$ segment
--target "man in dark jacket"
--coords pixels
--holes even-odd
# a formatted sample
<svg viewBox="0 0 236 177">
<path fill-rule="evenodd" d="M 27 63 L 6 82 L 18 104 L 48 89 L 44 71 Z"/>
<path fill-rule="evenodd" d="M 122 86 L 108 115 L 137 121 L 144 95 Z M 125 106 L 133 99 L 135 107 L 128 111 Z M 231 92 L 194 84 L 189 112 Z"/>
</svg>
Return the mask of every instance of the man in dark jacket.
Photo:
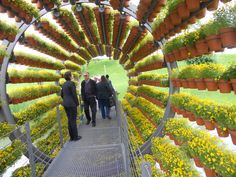
<svg viewBox="0 0 236 177">
<path fill-rule="evenodd" d="M 87 125 L 89 125 L 91 121 L 90 113 L 89 110 L 89 106 L 92 112 L 92 126 L 95 127 L 96 125 L 96 107 L 96 98 L 95 100 L 96 94 L 96 82 L 94 80 L 90 79 L 89 74 L 87 71 L 84 75 L 84 79 L 81 84 L 81 93 L 84 104 L 84 110 L 87 120 Z"/>
<path fill-rule="evenodd" d="M 76 141 L 82 138 L 80 137 L 82 136 L 78 136 L 77 125 L 76 126 L 77 110 L 77 106 L 79 105 L 78 98 L 76 92 L 76 88 L 75 84 L 71 81 L 72 75 L 70 71 L 69 71 L 65 73 L 64 77 L 66 80 L 67 81 L 63 84 L 61 92 L 61 96 L 63 99 L 63 105 L 68 118 L 68 128 L 71 141 Z"/>
</svg>

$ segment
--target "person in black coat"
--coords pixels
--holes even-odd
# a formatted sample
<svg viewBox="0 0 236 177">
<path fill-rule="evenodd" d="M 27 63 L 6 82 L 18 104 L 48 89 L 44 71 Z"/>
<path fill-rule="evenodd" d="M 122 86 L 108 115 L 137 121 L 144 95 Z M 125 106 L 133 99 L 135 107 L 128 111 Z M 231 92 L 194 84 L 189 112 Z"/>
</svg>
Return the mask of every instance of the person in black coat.
<svg viewBox="0 0 236 177">
<path fill-rule="evenodd" d="M 76 88 L 75 84 L 71 81 L 72 75 L 70 71 L 69 71 L 64 74 L 64 78 L 66 79 L 66 82 L 63 84 L 61 92 L 61 97 L 63 98 L 63 102 L 62 105 L 63 105 L 68 118 L 68 127 L 70 138 L 71 141 L 75 141 L 81 139 L 81 136 L 78 136 L 77 125 L 76 126 L 77 110 L 77 106 L 79 105 L 78 98 L 76 92 Z"/>
<path fill-rule="evenodd" d="M 92 126 L 95 127 L 96 125 L 96 113 L 97 109 L 96 100 L 96 82 L 94 80 L 90 79 L 89 74 L 87 71 L 84 75 L 84 79 L 81 84 L 81 93 L 84 104 L 84 111 L 87 119 L 87 123 L 85 124 L 89 125 L 91 121 L 90 113 L 89 111 L 89 107 L 91 108 L 92 114 Z"/>
<path fill-rule="evenodd" d="M 112 90 L 110 86 L 105 77 L 106 76 L 101 76 L 101 80 L 97 85 L 97 98 L 100 105 L 100 106 L 102 117 L 104 120 L 107 116 L 108 119 L 111 119 L 110 114 L 109 102 L 109 98 L 112 94 Z"/>
</svg>

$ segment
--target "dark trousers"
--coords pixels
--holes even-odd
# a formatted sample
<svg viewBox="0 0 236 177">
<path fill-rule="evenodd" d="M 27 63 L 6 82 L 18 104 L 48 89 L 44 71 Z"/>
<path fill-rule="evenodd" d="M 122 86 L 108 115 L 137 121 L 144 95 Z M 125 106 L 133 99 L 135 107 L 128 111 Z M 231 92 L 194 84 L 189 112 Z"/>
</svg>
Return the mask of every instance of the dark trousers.
<svg viewBox="0 0 236 177">
<path fill-rule="evenodd" d="M 110 99 L 99 99 L 98 101 L 100 106 L 102 117 L 102 118 L 106 119 L 105 118 L 110 116 L 109 100 Z"/>
<path fill-rule="evenodd" d="M 78 136 L 77 126 L 76 122 L 77 114 L 77 107 L 64 107 L 66 113 L 68 118 L 68 128 L 71 141 L 72 140 L 77 138 Z"/>
<path fill-rule="evenodd" d="M 84 101 L 84 110 L 86 117 L 88 121 L 91 121 L 90 113 L 89 108 L 90 107 L 92 114 L 92 122 L 95 123 L 96 121 L 96 113 L 97 109 L 95 97 L 90 97 L 92 98 L 86 98 Z"/>
</svg>

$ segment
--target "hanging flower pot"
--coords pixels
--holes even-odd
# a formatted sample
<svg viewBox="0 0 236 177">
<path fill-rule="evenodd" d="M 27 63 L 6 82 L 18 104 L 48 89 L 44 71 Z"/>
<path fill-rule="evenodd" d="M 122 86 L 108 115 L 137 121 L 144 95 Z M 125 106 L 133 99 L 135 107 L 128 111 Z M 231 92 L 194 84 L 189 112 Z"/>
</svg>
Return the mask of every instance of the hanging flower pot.
<svg viewBox="0 0 236 177">
<path fill-rule="evenodd" d="M 198 157 L 193 157 L 195 164 L 197 167 L 202 168 L 203 166 L 203 165 Z"/>
<path fill-rule="evenodd" d="M 190 12 L 193 12 L 199 9 L 200 7 L 200 0 L 186 0 L 186 4 L 188 9 L 189 9 Z"/>
<path fill-rule="evenodd" d="M 229 135 L 229 133 L 227 129 L 226 130 L 222 130 L 218 125 L 219 124 L 215 123 L 215 128 L 216 126 L 217 132 L 219 137 L 228 137 Z"/>
<path fill-rule="evenodd" d="M 222 46 L 220 36 L 221 35 L 213 35 L 206 37 L 206 41 L 208 45 L 210 51 L 214 51 L 217 52 L 225 50 L 222 48 Z"/>
<path fill-rule="evenodd" d="M 232 141 L 235 146 L 236 144 L 236 131 L 228 130 L 231 136 Z"/>
<path fill-rule="evenodd" d="M 7 11 L 1 4 L 0 7 L 0 13 L 5 13 Z"/>
<path fill-rule="evenodd" d="M 207 7 L 207 8 L 209 11 L 213 11 L 217 9 L 218 8 L 219 0 L 213 0 Z"/>
<path fill-rule="evenodd" d="M 210 169 L 206 167 L 204 167 L 204 172 L 205 170 L 206 177 L 217 177 L 217 176 L 214 170 Z"/>
<path fill-rule="evenodd" d="M 202 125 L 204 125 L 205 124 L 203 119 L 199 117 L 196 118 L 196 123 L 201 126 Z"/>
<path fill-rule="evenodd" d="M 209 92 L 210 91 L 214 91 L 218 90 L 218 88 L 217 81 L 213 79 L 209 78 L 205 78 L 207 79 L 204 79 L 204 81 Z"/>
<path fill-rule="evenodd" d="M 198 52 L 198 54 L 202 55 L 205 54 L 209 53 L 208 46 L 206 42 L 204 41 L 206 40 L 200 40 L 196 42 L 195 45 Z"/>
<path fill-rule="evenodd" d="M 177 8 L 178 14 L 180 18 L 185 19 L 189 17 L 190 16 L 190 12 L 185 3 L 183 2 L 181 3 L 177 6 Z"/>
<path fill-rule="evenodd" d="M 176 10 L 174 11 L 170 14 L 171 23 L 174 25 L 177 25 L 181 23 L 181 19 L 178 15 L 178 11 Z"/>
<path fill-rule="evenodd" d="M 184 59 L 188 58 L 188 52 L 187 47 L 183 47 L 179 49 L 180 53 L 182 59 Z"/>
<path fill-rule="evenodd" d="M 220 80 L 218 82 L 218 86 L 221 94 L 222 93 L 230 93 L 232 89 L 232 87 L 229 81 L 225 80 Z"/>
<path fill-rule="evenodd" d="M 186 47 L 188 52 L 188 57 L 192 58 L 197 56 L 198 54 L 197 50 L 196 50 L 195 46 L 188 46 Z"/>
<path fill-rule="evenodd" d="M 220 35 L 223 47 L 226 48 L 231 48 L 236 47 L 236 27 L 227 27 L 220 29 Z"/>
<path fill-rule="evenodd" d="M 15 13 L 10 10 L 7 10 L 7 14 L 9 18 L 14 18 L 15 17 Z"/>
<path fill-rule="evenodd" d="M 209 130 L 214 130 L 215 129 L 215 125 L 213 121 L 204 120 L 206 129 Z"/>
<path fill-rule="evenodd" d="M 195 79 L 195 80 L 198 90 L 205 90 L 206 89 L 206 85 L 203 79 Z"/>
<path fill-rule="evenodd" d="M 195 80 L 196 79 L 190 78 L 187 79 L 189 88 L 194 88 L 192 89 L 197 88 L 197 86 Z"/>
<path fill-rule="evenodd" d="M 206 14 L 206 8 L 201 9 L 197 14 L 196 17 L 198 19 L 204 18 Z"/>
<path fill-rule="evenodd" d="M 186 111 L 187 112 L 186 115 L 188 117 L 189 121 L 193 122 L 196 121 L 194 114 L 192 112 Z"/>
<path fill-rule="evenodd" d="M 190 18 L 188 22 L 190 24 L 195 24 L 197 19 L 194 15 L 193 17 Z"/>
<path fill-rule="evenodd" d="M 229 81 L 231 81 L 235 95 L 236 93 L 236 79 L 232 79 Z"/>
<path fill-rule="evenodd" d="M 176 61 L 177 59 L 179 61 L 181 57 L 180 55 L 180 51 L 178 50 L 174 50 L 173 53 Z"/>
<path fill-rule="evenodd" d="M 189 88 L 188 83 L 189 82 L 185 79 L 181 79 L 182 87 L 187 88 Z"/>
</svg>

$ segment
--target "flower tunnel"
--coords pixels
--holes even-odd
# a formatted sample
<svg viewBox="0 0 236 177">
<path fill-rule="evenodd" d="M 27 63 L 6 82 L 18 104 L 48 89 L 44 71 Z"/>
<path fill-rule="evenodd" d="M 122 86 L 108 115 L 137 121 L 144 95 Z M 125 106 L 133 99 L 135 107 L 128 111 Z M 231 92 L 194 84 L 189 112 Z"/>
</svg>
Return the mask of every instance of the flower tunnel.
<svg viewBox="0 0 236 177">
<path fill-rule="evenodd" d="M 4 174 L 23 154 L 31 160 L 26 138 L 27 125 L 31 126 L 31 140 L 33 144 L 31 151 L 35 152 L 36 170 L 37 176 L 41 176 L 47 167 L 44 162 L 51 163 L 61 149 L 62 143 L 60 139 L 61 134 L 68 138 L 66 116 L 61 104 L 60 87 L 65 81 L 62 76 L 68 70 L 72 71 L 79 92 L 80 79 L 83 65 L 88 64 L 94 58 L 98 56 L 106 56 L 118 61 L 127 72 L 129 79 L 129 85 L 126 95 L 121 101 L 122 109 L 127 116 L 128 127 L 132 132 L 131 140 L 145 156 L 145 160 L 151 163 L 152 176 L 213 176 L 232 177 L 236 176 L 236 98 L 236 64 L 230 64 L 209 63 L 205 58 L 236 47 L 236 5 L 234 1 L 224 0 L 144 0 L 137 1 L 123 0 L 55 0 L 20 0 L 16 1 L 6 0 L 0 0 L 0 7 L 0 74 L 0 140 L 3 144 L 0 154 L 0 174 Z M 30 166 L 21 165 L 21 168 L 13 170 L 13 176 L 30 176 Z M 232 99 L 232 104 L 204 98 L 218 92 L 219 100 L 223 99 L 223 95 L 229 95 L 224 99 Z M 205 93 L 205 97 L 198 96 L 200 92 Z M 189 65 L 182 65 L 187 61 Z M 189 93 L 181 92 L 188 90 Z"/>
</svg>

